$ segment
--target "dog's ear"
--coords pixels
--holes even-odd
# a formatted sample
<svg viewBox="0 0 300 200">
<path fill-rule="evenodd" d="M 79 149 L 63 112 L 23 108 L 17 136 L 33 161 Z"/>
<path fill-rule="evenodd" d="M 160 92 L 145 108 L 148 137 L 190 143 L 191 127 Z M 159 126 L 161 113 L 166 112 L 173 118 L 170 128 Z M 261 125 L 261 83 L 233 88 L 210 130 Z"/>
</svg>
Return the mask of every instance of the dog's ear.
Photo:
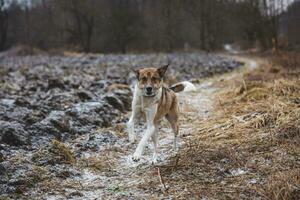
<svg viewBox="0 0 300 200">
<path fill-rule="evenodd" d="M 139 81 L 139 76 L 140 74 L 139 69 L 132 69 L 132 70 L 136 76 L 136 77 Z"/>
<path fill-rule="evenodd" d="M 161 78 L 163 78 L 165 74 L 165 72 L 166 72 L 169 65 L 168 63 L 167 65 L 165 65 L 157 69 L 158 72 Z"/>
</svg>

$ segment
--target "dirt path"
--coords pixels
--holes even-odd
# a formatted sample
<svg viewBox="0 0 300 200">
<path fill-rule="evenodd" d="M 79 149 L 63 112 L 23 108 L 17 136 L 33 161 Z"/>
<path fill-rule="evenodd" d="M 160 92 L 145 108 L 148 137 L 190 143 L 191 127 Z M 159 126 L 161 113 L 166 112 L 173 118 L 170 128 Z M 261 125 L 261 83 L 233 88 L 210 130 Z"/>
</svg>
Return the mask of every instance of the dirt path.
<svg viewBox="0 0 300 200">
<path fill-rule="evenodd" d="M 83 199 L 87 198 L 90 199 L 97 198 L 100 196 L 106 199 L 125 198 L 159 198 L 162 193 L 160 190 L 164 190 L 164 186 L 160 183 L 158 174 L 157 173 L 157 167 L 159 166 L 168 164 L 172 155 L 172 150 L 173 134 L 169 126 L 166 121 L 163 121 L 159 133 L 160 133 L 159 146 L 159 162 L 158 166 L 151 165 L 152 147 L 151 145 L 148 146 L 140 162 L 133 162 L 131 158 L 137 144 L 130 145 L 126 142 L 125 138 L 114 145 L 115 147 L 124 148 L 117 158 L 109 158 L 115 167 L 114 171 L 115 175 L 108 176 L 106 175 L 102 176 L 96 173 L 86 170 L 83 177 L 79 181 L 83 187 L 80 191 L 83 195 Z M 198 91 L 194 92 L 184 93 L 179 94 L 182 113 L 185 115 L 181 115 L 181 136 L 179 144 L 179 148 L 185 145 L 185 140 L 190 134 L 190 122 L 197 120 L 200 120 L 208 114 L 211 107 L 211 94 L 216 90 L 210 85 L 214 82 L 205 82 L 196 86 Z M 157 186 L 158 191 L 148 191 L 146 187 L 148 182 L 157 182 Z M 141 133 L 143 128 L 140 127 L 138 132 Z M 89 155 L 93 157 L 98 155 Z"/>
<path fill-rule="evenodd" d="M 161 180 L 158 171 L 159 167 L 169 164 L 177 159 L 172 156 L 172 148 L 173 134 L 166 121 L 163 121 L 160 128 L 159 149 L 159 161 L 157 166 L 151 165 L 152 145 L 148 145 L 140 162 L 133 162 L 130 157 L 134 151 L 137 144 L 128 144 L 126 135 L 121 124 L 120 130 L 112 129 L 99 130 L 95 137 L 107 131 L 120 137 L 115 143 L 104 146 L 100 153 L 94 152 L 88 152 L 84 155 L 84 159 L 89 167 L 81 168 L 79 163 L 77 168 L 81 175 L 68 178 L 59 181 L 51 191 L 47 194 L 46 199 L 140 199 L 150 199 L 165 198 L 164 192 L 168 186 Z M 181 113 L 180 122 L 181 120 L 180 133 L 179 150 L 189 142 L 189 135 L 191 135 L 191 123 L 202 119 L 209 115 L 212 108 L 214 93 L 218 89 L 214 83 L 223 79 L 229 79 L 241 75 L 240 70 L 251 70 L 257 66 L 256 61 L 246 58 L 237 58 L 246 63 L 244 68 L 230 73 L 203 80 L 196 86 L 197 90 L 194 92 L 182 93 L 178 95 L 180 101 Z M 78 144 L 88 140 L 88 136 L 82 136 L 69 144 L 74 147 Z M 146 187 L 149 185 L 156 185 L 156 187 Z M 139 134 L 143 128 L 139 127 Z"/>
</svg>

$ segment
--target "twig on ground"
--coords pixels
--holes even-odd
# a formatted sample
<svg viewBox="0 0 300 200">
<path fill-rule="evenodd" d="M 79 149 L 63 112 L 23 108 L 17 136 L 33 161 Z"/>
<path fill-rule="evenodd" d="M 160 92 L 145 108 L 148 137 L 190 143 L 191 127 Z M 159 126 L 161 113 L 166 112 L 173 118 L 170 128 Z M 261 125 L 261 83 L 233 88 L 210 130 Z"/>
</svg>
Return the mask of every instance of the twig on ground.
<svg viewBox="0 0 300 200">
<path fill-rule="evenodd" d="M 168 189 L 165 184 L 160 172 L 160 169 L 161 168 L 157 167 L 157 171 L 160 183 L 163 185 L 165 191 L 169 190 Z"/>
</svg>

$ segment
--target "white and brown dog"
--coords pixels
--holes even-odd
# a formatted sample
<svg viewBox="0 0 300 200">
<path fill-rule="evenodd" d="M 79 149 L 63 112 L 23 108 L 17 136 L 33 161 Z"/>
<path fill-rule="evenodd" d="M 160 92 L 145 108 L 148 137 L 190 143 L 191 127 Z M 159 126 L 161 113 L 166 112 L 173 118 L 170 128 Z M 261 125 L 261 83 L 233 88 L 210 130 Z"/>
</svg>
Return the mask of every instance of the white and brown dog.
<svg viewBox="0 0 300 200">
<path fill-rule="evenodd" d="M 168 88 L 163 85 L 163 79 L 168 66 L 168 65 L 158 68 L 145 68 L 137 70 L 134 70 L 138 80 L 134 90 L 132 105 L 132 114 L 127 124 L 127 127 L 129 136 L 129 140 L 132 144 L 135 140 L 136 136 L 134 129 L 134 125 L 137 119 L 141 117 L 142 114 L 146 117 L 147 129 L 137 147 L 132 159 L 135 161 L 139 161 L 147 142 L 151 137 L 154 146 L 153 159 L 154 165 L 157 161 L 158 128 L 159 122 L 164 116 L 169 122 L 173 130 L 174 134 L 173 150 L 177 152 L 177 144 L 179 129 L 179 125 L 178 120 L 179 116 L 178 99 L 175 92 L 195 90 L 195 86 L 189 82 L 182 82 Z"/>
</svg>

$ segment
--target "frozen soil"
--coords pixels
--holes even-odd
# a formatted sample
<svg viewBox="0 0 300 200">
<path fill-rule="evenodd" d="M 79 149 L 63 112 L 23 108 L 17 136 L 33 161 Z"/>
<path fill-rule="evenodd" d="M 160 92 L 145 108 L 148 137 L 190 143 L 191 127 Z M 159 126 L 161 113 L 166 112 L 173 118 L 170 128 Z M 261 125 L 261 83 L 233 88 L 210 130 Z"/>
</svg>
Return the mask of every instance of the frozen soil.
<svg viewBox="0 0 300 200">
<path fill-rule="evenodd" d="M 152 149 L 151 142 L 145 151 L 142 159 L 138 162 L 132 161 L 131 157 L 137 144 L 129 144 L 127 141 L 127 136 L 124 132 L 124 124 L 119 124 L 120 131 L 113 128 L 99 129 L 93 136 L 97 138 L 101 138 L 103 133 L 110 133 L 112 137 L 121 136 L 118 140 L 111 141 L 102 146 L 100 152 L 87 150 L 81 157 L 82 160 L 88 160 L 85 166 L 75 166 L 80 164 L 70 167 L 80 171 L 80 176 L 74 176 L 64 179 L 52 179 L 51 181 L 55 187 L 50 189 L 45 196 L 45 191 L 41 190 L 43 183 L 28 193 L 29 196 L 39 196 L 43 195 L 47 199 L 106 199 L 134 199 L 165 198 L 169 185 L 163 182 L 163 178 L 158 171 L 161 166 L 173 164 L 176 159 L 176 155 L 174 155 L 172 150 L 173 134 L 165 119 L 161 124 L 159 132 L 160 136 L 159 141 L 159 163 L 155 166 L 151 164 Z M 190 123 L 192 123 L 206 117 L 209 113 L 213 99 L 211 99 L 213 92 L 217 89 L 212 86 L 213 80 L 208 80 L 200 84 L 197 84 L 197 91 L 193 92 L 179 94 L 181 111 L 180 124 L 180 137 L 179 148 L 184 145 L 189 141 L 189 135 L 191 134 Z M 71 147 L 76 148 L 90 139 L 91 135 L 80 137 L 68 143 Z M 137 130 L 140 138 L 144 130 L 143 125 L 138 125 Z M 148 184 L 157 186 L 148 188 Z"/>
<path fill-rule="evenodd" d="M 129 116 L 131 93 L 128 87 L 110 91 L 109 86 L 116 84 L 121 84 L 131 88 L 134 77 L 130 71 L 131 67 L 156 66 L 171 62 L 169 81 L 192 80 L 197 86 L 197 92 L 179 94 L 181 112 L 180 123 L 180 148 L 189 144 L 191 132 L 191 124 L 207 117 L 210 113 L 212 104 L 215 100 L 213 94 L 218 88 L 214 84 L 216 78 L 204 78 L 231 71 L 244 63 L 228 57 L 194 53 L 187 54 L 131 55 L 127 56 L 119 55 L 103 55 L 39 56 L 5 57 L 0 60 L 1 69 L 0 114 L 1 137 L 0 146 L 0 199 L 131 199 L 168 198 L 173 196 L 167 192 L 170 185 L 164 182 L 164 177 L 160 172 L 160 168 L 176 164 L 179 155 L 173 155 L 172 148 L 173 133 L 166 121 L 162 121 L 160 130 L 159 149 L 159 161 L 157 166 L 151 165 L 152 146 L 150 142 L 144 153 L 142 160 L 136 163 L 131 160 L 131 156 L 137 144 L 128 144 L 125 123 Z M 144 130 L 142 122 L 137 128 L 140 137 Z M 220 79 L 230 78 L 234 73 L 230 75 L 220 75 Z"/>
</svg>

